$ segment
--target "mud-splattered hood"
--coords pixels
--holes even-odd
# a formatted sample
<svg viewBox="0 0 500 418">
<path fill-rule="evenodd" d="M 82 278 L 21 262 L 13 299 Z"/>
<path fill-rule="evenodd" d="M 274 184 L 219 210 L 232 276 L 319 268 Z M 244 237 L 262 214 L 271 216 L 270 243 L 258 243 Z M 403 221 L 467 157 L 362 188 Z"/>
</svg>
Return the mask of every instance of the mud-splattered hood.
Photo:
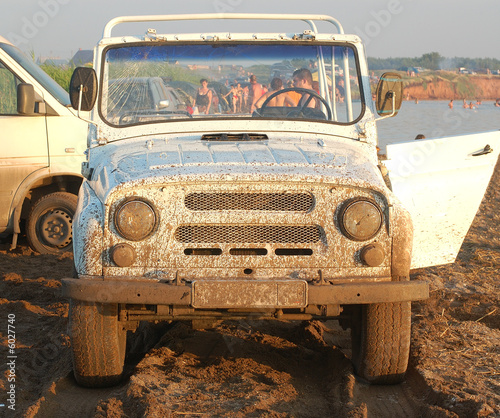
<svg viewBox="0 0 500 418">
<path fill-rule="evenodd" d="M 318 182 L 369 188 L 380 191 L 386 190 L 381 176 L 376 164 L 376 158 L 371 145 L 348 139 L 335 137 L 284 139 L 280 138 L 257 141 L 200 141 L 199 137 L 195 139 L 177 138 L 136 139 L 114 143 L 91 150 L 91 158 L 94 168 L 91 179 L 91 185 L 103 203 L 113 189 L 156 184 L 182 182 L 246 181 L 287 182 Z"/>
</svg>

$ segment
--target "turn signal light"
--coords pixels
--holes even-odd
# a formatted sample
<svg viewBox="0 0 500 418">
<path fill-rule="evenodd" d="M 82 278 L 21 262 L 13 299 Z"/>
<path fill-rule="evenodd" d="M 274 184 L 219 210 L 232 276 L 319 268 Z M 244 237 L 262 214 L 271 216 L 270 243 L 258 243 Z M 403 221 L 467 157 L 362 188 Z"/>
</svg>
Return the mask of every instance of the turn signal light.
<svg viewBox="0 0 500 418">
<path fill-rule="evenodd" d="M 134 262 L 136 258 L 136 254 L 134 248 L 128 244 L 124 243 L 121 243 L 114 246 L 111 251 L 111 257 L 113 262 L 119 267 L 127 267 L 131 266 Z"/>
<path fill-rule="evenodd" d="M 360 255 L 362 261 L 367 265 L 371 267 L 376 267 L 381 265 L 385 259 L 385 255 L 383 247 L 378 243 L 372 243 L 362 248 Z"/>
</svg>

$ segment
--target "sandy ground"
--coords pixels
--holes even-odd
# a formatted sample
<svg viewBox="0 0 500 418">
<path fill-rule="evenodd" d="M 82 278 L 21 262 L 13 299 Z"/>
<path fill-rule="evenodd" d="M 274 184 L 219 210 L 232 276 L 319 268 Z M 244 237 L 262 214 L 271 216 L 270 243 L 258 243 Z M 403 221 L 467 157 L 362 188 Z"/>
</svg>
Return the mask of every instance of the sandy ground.
<svg viewBox="0 0 500 418">
<path fill-rule="evenodd" d="M 401 385 L 381 387 L 369 386 L 355 379 L 351 365 L 349 333 L 341 329 L 336 322 L 223 322 L 214 330 L 194 330 L 181 323 L 146 328 L 129 337 L 133 347 L 126 360 L 127 378 L 121 386 L 96 390 L 79 388 L 72 377 L 67 322 L 68 304 L 60 295 L 60 279 L 71 275 L 72 265 L 71 253 L 60 257 L 34 254 L 24 243 L 14 252 L 8 251 L 8 243 L 0 244 L 0 402 L 0 416 L 53 417 L 198 417 L 202 416 L 251 417 L 421 417 L 500 417 L 500 312 L 499 305 L 500 233 L 500 164 L 456 262 L 452 265 L 415 271 L 412 278 L 430 281 L 431 296 L 429 300 L 413 304 L 413 333 L 410 366 L 406 381 Z M 15 314 L 16 346 L 15 411 L 8 410 L 6 400 L 10 387 L 7 363 L 9 352 L 7 333 L 9 314 Z"/>
</svg>

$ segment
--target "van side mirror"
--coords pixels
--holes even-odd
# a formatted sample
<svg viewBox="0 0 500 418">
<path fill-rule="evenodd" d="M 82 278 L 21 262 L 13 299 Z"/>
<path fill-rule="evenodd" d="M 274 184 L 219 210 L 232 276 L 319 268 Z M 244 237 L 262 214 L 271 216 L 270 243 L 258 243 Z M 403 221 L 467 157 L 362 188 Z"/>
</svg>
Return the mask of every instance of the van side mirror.
<svg viewBox="0 0 500 418">
<path fill-rule="evenodd" d="M 77 67 L 74 71 L 70 81 L 70 99 L 72 107 L 76 110 L 80 111 L 91 111 L 94 105 L 97 97 L 97 77 L 94 69 L 86 67 Z"/>
<path fill-rule="evenodd" d="M 403 85 L 401 77 L 398 73 L 388 72 L 381 75 L 376 91 L 376 107 L 378 115 L 385 117 L 391 117 L 396 116 L 401 107 L 403 95 Z"/>
<path fill-rule="evenodd" d="M 35 93 L 33 85 L 24 83 L 20 83 L 17 87 L 17 110 L 18 114 L 22 115 L 26 115 L 30 116 L 35 114 Z"/>
<path fill-rule="evenodd" d="M 167 100 L 161 100 L 158 104 L 158 108 L 159 110 L 163 109 L 168 108 L 170 104 L 169 100 L 165 99 Z"/>
</svg>

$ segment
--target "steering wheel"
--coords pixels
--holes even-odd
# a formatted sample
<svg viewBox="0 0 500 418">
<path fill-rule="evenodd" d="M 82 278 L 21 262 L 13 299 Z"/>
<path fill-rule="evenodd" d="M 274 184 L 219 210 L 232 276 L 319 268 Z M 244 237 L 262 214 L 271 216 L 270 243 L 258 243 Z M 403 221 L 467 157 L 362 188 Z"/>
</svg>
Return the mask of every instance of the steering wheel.
<svg viewBox="0 0 500 418">
<path fill-rule="evenodd" d="M 309 96 L 303 105 L 292 109 L 286 116 L 288 117 L 293 114 L 297 113 L 297 116 L 305 116 L 304 111 L 308 109 L 308 105 L 313 98 L 318 99 L 325 107 L 327 111 L 327 120 L 332 120 L 332 112 L 326 100 L 321 96 L 313 90 L 302 88 L 296 87 L 292 87 L 279 90 L 273 93 L 265 100 L 260 109 L 259 112 L 262 116 L 263 112 L 261 111 L 266 108 L 271 100 L 277 96 L 292 91 L 296 92 L 300 94 L 308 94 Z"/>
</svg>

